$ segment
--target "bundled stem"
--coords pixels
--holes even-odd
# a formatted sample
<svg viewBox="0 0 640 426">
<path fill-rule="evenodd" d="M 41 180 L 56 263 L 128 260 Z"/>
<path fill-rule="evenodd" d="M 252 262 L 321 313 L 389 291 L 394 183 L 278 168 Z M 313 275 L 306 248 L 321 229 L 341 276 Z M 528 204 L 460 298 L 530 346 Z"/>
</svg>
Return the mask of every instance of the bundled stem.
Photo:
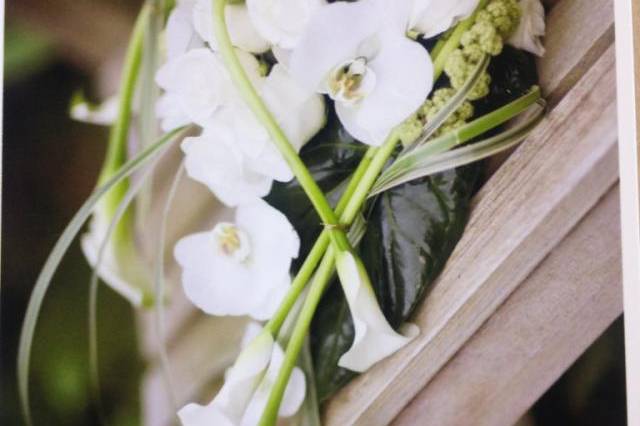
<svg viewBox="0 0 640 426">
<path fill-rule="evenodd" d="M 326 251 L 315 276 L 285 353 L 285 358 L 260 421 L 260 426 L 269 426 L 275 424 L 279 408 L 290 376 L 303 345 L 313 317 L 322 296 L 334 272 L 335 252 L 328 248 L 326 232 L 324 230 L 313 247 L 301 270 L 296 277 L 288 297 L 295 301 L 310 278 L 321 257 L 322 252 Z M 350 188 L 355 187 L 352 193 L 345 193 L 341 201 L 347 200 L 344 211 L 339 211 L 341 224 L 349 226 L 366 201 L 369 193 L 386 163 L 393 153 L 400 141 L 394 130 L 381 148 L 372 147 L 368 150 L 363 161 L 371 162 L 364 173 L 358 168 L 350 183 Z M 434 62 L 434 81 L 438 80 L 444 69 L 444 65 L 449 54 L 458 47 L 463 34 L 473 25 L 477 12 L 485 7 L 489 0 L 481 0 L 473 15 L 459 24 L 444 43 L 438 46 L 438 52 Z M 280 317 L 285 312 L 282 308 L 268 325 L 276 332 L 283 321 Z"/>
<path fill-rule="evenodd" d="M 224 10 L 228 0 L 213 0 L 213 8 L 214 31 L 218 44 L 219 52 L 223 59 L 233 82 L 248 106 L 259 120 L 265 127 L 271 138 L 301 185 L 321 219 L 329 231 L 329 235 L 333 244 L 340 250 L 352 250 L 345 233 L 339 226 L 338 218 L 318 185 L 281 128 L 250 81 L 235 52 L 228 32 Z"/>
</svg>

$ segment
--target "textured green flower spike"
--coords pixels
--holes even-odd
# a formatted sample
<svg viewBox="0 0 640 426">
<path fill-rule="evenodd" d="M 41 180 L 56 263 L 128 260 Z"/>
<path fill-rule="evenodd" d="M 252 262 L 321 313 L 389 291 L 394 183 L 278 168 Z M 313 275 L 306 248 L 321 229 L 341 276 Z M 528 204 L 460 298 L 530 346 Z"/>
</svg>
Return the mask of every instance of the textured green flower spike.
<svg viewBox="0 0 640 426">
<path fill-rule="evenodd" d="M 505 42 L 515 30 L 520 22 L 521 12 L 519 4 L 516 0 L 492 0 L 481 10 L 477 13 L 473 25 L 462 34 L 460 40 L 461 46 L 453 51 L 445 63 L 444 70 L 451 82 L 451 86 L 455 89 L 461 88 L 469 76 L 485 55 L 497 56 L 502 52 Z M 476 100 L 488 96 L 491 80 L 489 74 L 485 72 L 477 84 L 468 95 L 468 100 Z"/>
</svg>

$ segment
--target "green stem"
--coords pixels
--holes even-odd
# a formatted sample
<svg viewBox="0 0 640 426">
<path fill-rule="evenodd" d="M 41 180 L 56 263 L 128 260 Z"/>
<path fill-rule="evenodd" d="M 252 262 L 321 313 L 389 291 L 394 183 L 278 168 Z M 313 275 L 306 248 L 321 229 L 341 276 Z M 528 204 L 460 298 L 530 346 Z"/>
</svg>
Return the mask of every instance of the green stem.
<svg viewBox="0 0 640 426">
<path fill-rule="evenodd" d="M 298 318 L 286 351 L 284 360 L 272 389 L 266 406 L 259 424 L 261 426 L 270 426 L 276 424 L 279 408 L 290 376 L 296 364 L 298 356 L 304 344 L 305 339 L 312 320 L 323 293 L 334 272 L 335 259 L 333 247 L 329 247 L 314 276 L 311 287 Z"/>
<path fill-rule="evenodd" d="M 329 236 L 327 231 L 323 230 L 321 234 L 315 243 L 298 273 L 294 279 L 290 289 L 281 304 L 277 311 L 265 327 L 274 335 L 277 335 L 288 314 L 305 287 L 323 256 L 329 244 Z M 369 166 L 376 155 L 378 151 L 378 147 L 372 147 L 366 151 L 365 155 L 353 175 L 347 187 L 341 197 L 336 208 L 336 215 L 341 216 L 352 196 L 358 189 L 359 183 L 368 170 Z M 348 225 L 351 223 L 340 220 L 341 225 Z"/>
<path fill-rule="evenodd" d="M 105 161 L 98 180 L 98 186 L 104 184 L 126 160 L 127 150 L 127 140 L 131 122 L 132 107 L 136 84 L 140 72 L 145 34 L 150 19 L 151 7 L 147 2 L 142 8 L 136 21 L 126 54 L 120 89 L 118 112 L 116 120 L 111 128 L 109 138 Z M 127 184 L 123 183 L 112 190 L 105 198 L 105 203 L 112 214 L 115 210 L 120 199 L 127 189 Z"/>
<path fill-rule="evenodd" d="M 292 371 L 295 365 L 320 299 L 334 271 L 335 253 L 330 247 L 327 251 L 329 239 L 325 229 L 316 242 L 295 279 L 291 289 L 281 307 L 267 326 L 273 333 L 277 333 L 287 314 L 301 293 L 318 263 L 322 259 L 317 271 L 288 345 L 283 363 L 260 421 L 260 426 L 269 426 L 275 424 L 278 411 Z M 354 188 L 351 194 L 345 193 L 341 199 L 336 213 L 340 216 L 340 224 L 351 225 L 367 198 L 368 194 L 386 163 L 394 151 L 399 141 L 394 131 L 381 148 L 370 148 L 365 155 L 363 162 L 367 161 L 366 169 L 360 165 L 349 186 Z M 434 62 L 434 81 L 438 79 L 443 70 L 446 58 L 459 44 L 463 33 L 473 24 L 477 12 L 485 6 L 488 0 L 482 0 L 472 16 L 458 25 L 446 42 L 437 46 L 437 55 Z M 341 208 L 344 203 L 344 212 Z"/>
<path fill-rule="evenodd" d="M 534 86 L 528 93 L 513 101 L 460 127 L 434 139 L 403 156 L 398 157 L 395 161 L 376 182 L 373 195 L 377 194 L 381 188 L 389 189 L 388 183 L 402 174 L 404 170 L 412 168 L 416 163 L 416 158 L 426 158 L 450 150 L 475 138 L 507 122 L 522 113 L 542 97 L 539 86 Z"/>
<path fill-rule="evenodd" d="M 298 180 L 324 224 L 328 227 L 332 243 L 340 250 L 352 250 L 344 231 L 340 229 L 337 217 L 323 193 L 304 164 L 273 116 L 253 86 L 239 60 L 232 45 L 226 24 L 224 11 L 228 0 L 213 0 L 214 33 L 218 43 L 219 52 L 230 74 L 231 78 L 247 105 L 252 111 L 256 117 L 264 126 L 271 138 Z"/>
<path fill-rule="evenodd" d="M 451 34 L 442 45 L 438 43 L 434 49 L 434 81 L 437 81 L 444 69 L 445 63 L 449 56 L 460 44 L 462 36 L 473 24 L 479 11 L 483 9 L 490 0 L 481 0 L 472 15 L 458 24 Z"/>
<path fill-rule="evenodd" d="M 277 377 L 261 420 L 260 425 L 273 425 L 277 419 L 277 414 L 291 373 L 296 363 L 320 299 L 333 274 L 335 262 L 335 251 L 330 247 L 327 251 L 328 237 L 326 230 L 319 237 L 306 260 L 302 270 L 295 278 L 293 287 L 299 286 L 300 290 L 293 300 L 293 304 L 305 285 L 323 252 L 324 256 L 314 277 L 313 282 L 295 326 L 285 354 L 285 358 Z M 349 198 L 343 197 L 340 201 L 346 200 L 340 215 L 341 224 L 350 225 L 362 207 L 372 186 L 389 158 L 393 152 L 399 140 L 394 132 L 379 149 L 369 149 L 358 170 L 363 169 L 362 163 L 368 163 L 358 182 L 349 186 L 355 186 Z M 305 269 L 308 261 L 310 263 L 309 268 Z M 356 181 L 355 176 L 352 182 Z"/>
</svg>

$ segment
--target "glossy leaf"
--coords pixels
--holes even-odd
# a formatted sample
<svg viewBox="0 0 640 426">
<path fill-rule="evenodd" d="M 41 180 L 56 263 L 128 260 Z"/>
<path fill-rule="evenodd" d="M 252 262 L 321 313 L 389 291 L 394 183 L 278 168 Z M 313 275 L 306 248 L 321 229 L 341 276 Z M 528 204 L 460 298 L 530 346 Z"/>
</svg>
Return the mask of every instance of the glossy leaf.
<svg viewBox="0 0 640 426">
<path fill-rule="evenodd" d="M 476 187 L 482 166 L 476 164 L 405 183 L 389 190 L 370 200 L 366 209 L 367 229 L 359 246 L 360 253 L 369 273 L 379 301 L 388 320 L 395 328 L 405 322 L 422 299 L 443 267 L 462 234 L 468 217 L 470 201 Z M 347 304 L 339 284 L 335 281 L 329 287 L 315 315 L 311 329 L 311 345 L 319 399 L 324 400 L 353 377 L 354 373 L 337 367 L 337 361 L 352 343 L 354 334 L 352 322 Z M 351 138 L 341 127 L 334 112 L 330 111 L 326 128 L 302 149 L 301 156 L 322 188 L 334 203 L 367 148 Z M 502 57 L 493 60 L 488 69 L 494 79 L 489 97 L 476 103 L 477 114 L 482 115 L 521 96 L 537 81 L 534 65 L 529 56 L 508 47 Z M 321 230 L 320 221 L 296 181 L 285 184 L 276 184 L 268 199 L 271 204 L 285 213 L 300 234 L 302 245 L 299 261 L 304 258 Z"/>
</svg>

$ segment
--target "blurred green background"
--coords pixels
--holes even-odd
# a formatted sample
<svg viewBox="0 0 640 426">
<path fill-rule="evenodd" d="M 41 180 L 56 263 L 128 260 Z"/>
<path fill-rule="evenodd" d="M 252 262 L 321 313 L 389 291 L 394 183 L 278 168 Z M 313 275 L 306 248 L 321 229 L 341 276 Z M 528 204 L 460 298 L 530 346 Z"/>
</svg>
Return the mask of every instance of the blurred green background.
<svg viewBox="0 0 640 426">
<path fill-rule="evenodd" d="M 17 342 L 27 300 L 40 268 L 63 228 L 93 188 L 103 153 L 106 130 L 74 122 L 67 117 L 69 100 L 74 90 L 82 88 L 95 96 L 107 93 L 117 80 L 118 62 L 139 2 L 126 0 L 99 0 L 85 1 L 9 0 L 6 16 L 3 166 L 3 203 L 1 333 L 2 387 L 0 425 L 21 424 L 16 392 L 15 365 Z M 90 272 L 76 242 L 66 257 L 45 302 L 33 349 L 31 380 L 32 400 L 35 425 L 93 425 L 99 422 L 98 410 L 90 395 L 88 362 L 87 301 Z M 622 322 L 620 318 L 610 328 L 541 399 L 521 421 L 522 425 L 625 425 L 624 344 Z M 138 355 L 135 318 L 127 303 L 103 286 L 99 296 L 99 342 L 103 411 L 110 425 L 140 425 L 140 381 L 144 366 Z"/>
</svg>

